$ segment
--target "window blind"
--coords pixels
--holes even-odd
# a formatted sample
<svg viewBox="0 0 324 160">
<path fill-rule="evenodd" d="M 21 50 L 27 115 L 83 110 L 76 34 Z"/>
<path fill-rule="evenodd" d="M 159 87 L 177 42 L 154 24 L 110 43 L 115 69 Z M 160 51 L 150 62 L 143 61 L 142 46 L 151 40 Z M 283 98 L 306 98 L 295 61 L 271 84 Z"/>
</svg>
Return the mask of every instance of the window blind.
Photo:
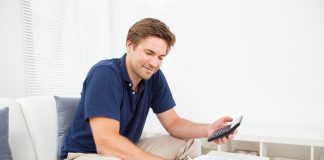
<svg viewBox="0 0 324 160">
<path fill-rule="evenodd" d="M 94 11 L 91 6 L 83 5 L 79 5 L 85 2 L 73 0 L 57 0 L 53 1 L 35 0 L 22 0 L 21 3 L 23 29 L 24 63 L 25 67 L 26 91 L 28 96 L 39 95 L 47 95 L 80 94 L 83 81 L 87 72 L 92 65 L 99 60 L 104 58 L 109 58 L 109 33 L 108 21 L 100 24 L 101 29 L 97 32 L 105 33 L 100 37 L 96 31 L 98 26 L 93 25 L 83 26 L 84 11 Z M 98 14 L 93 19 L 108 19 L 107 9 L 108 5 L 102 5 L 103 1 L 99 1 L 91 5 L 104 6 L 98 10 L 106 13 Z M 100 53 L 93 52 L 95 47 L 101 49 Z M 88 42 L 94 40 L 92 44 Z"/>
</svg>

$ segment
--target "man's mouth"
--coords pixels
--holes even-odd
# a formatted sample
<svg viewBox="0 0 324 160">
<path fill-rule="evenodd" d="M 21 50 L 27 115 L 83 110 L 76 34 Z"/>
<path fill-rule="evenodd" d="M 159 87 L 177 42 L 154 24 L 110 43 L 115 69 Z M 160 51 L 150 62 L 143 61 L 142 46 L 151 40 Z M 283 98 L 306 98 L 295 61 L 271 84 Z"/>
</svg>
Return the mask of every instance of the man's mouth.
<svg viewBox="0 0 324 160">
<path fill-rule="evenodd" d="M 151 72 L 155 71 L 154 70 L 153 68 L 149 68 L 144 66 L 145 69 Z"/>
</svg>

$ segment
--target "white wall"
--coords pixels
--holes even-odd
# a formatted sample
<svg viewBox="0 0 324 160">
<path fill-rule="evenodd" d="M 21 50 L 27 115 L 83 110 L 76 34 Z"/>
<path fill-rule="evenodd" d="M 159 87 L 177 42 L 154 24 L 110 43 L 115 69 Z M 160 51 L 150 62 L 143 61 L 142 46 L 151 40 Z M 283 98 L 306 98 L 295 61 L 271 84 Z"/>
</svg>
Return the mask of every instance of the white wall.
<svg viewBox="0 0 324 160">
<path fill-rule="evenodd" d="M 0 97 L 11 97 L 16 98 L 25 96 L 25 81 L 24 76 L 23 57 L 22 50 L 23 52 L 22 37 L 22 26 L 21 22 L 20 1 L 18 0 L 1 0 L 0 3 L 0 65 Z"/>
<path fill-rule="evenodd" d="M 210 0 L 196 1 L 192 0 L 186 1 L 173 1 L 141 0 L 132 2 L 115 0 L 114 5 L 115 13 L 114 17 L 116 21 L 115 28 L 123 35 L 116 39 L 121 54 L 124 50 L 125 38 L 128 27 L 136 21 L 144 17 L 156 17 L 166 22 L 177 35 L 177 43 L 165 61 L 162 68 L 165 73 L 174 94 L 179 114 L 194 120 L 204 122 L 211 122 L 223 115 L 244 116 L 243 125 L 240 132 L 246 134 L 270 134 L 279 136 L 324 138 L 324 124 L 323 120 L 324 106 L 324 18 L 324 1 L 316 0 L 305 1 L 281 0 L 261 1 L 257 0 L 239 1 L 216 1 Z M 147 130 L 163 130 L 158 127 L 158 123 L 154 116 L 149 117 Z"/>
<path fill-rule="evenodd" d="M 244 116 L 243 124 L 240 128 L 240 134 L 263 134 L 268 133 L 272 135 L 319 138 L 324 139 L 323 107 L 324 103 L 324 43 L 324 1 L 318 0 L 301 1 L 291 0 L 270 0 L 266 1 L 252 0 L 243 1 L 185 0 L 168 1 L 162 0 L 116 0 L 111 2 L 113 19 L 112 34 L 112 55 L 119 56 L 125 52 L 125 38 L 129 27 L 138 20 L 145 17 L 156 17 L 167 23 L 177 36 L 177 43 L 166 59 L 162 68 L 168 80 L 177 104 L 176 109 L 180 115 L 196 121 L 205 122 L 211 122 L 223 115 Z M 25 95 L 23 60 L 22 55 L 22 30 L 20 12 L 20 4 L 18 0 L 1 0 L 0 5 L 0 65 L 0 83 L 0 97 L 20 97 Z M 150 114 L 146 131 L 163 131 L 154 116 Z"/>
</svg>

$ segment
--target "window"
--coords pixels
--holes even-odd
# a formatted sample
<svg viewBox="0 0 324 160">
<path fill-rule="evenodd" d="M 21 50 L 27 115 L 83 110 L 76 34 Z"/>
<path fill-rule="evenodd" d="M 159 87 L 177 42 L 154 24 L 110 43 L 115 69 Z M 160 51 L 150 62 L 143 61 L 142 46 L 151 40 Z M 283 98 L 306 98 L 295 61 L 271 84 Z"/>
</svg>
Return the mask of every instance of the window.
<svg viewBox="0 0 324 160">
<path fill-rule="evenodd" d="M 90 67 L 99 60 L 111 57 L 110 40 L 109 32 L 111 27 L 109 27 L 109 2 L 103 1 L 90 2 L 85 2 L 74 0 L 58 0 L 52 1 L 30 0 L 22 0 L 21 4 L 23 27 L 24 59 L 26 82 L 26 86 L 27 96 L 37 95 L 72 94 L 80 94 L 83 81 Z"/>
</svg>

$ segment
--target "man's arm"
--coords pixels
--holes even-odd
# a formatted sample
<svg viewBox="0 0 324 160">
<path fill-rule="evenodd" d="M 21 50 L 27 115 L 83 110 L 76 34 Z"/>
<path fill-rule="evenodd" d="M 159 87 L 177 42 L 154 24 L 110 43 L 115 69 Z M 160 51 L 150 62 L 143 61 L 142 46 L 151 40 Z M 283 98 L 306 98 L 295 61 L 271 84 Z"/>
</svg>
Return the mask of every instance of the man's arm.
<svg viewBox="0 0 324 160">
<path fill-rule="evenodd" d="M 228 122 L 232 121 L 232 118 L 227 116 L 219 119 L 212 124 L 210 124 L 196 123 L 182 118 L 177 115 L 176 111 L 172 108 L 167 111 L 157 114 L 157 116 L 159 120 L 163 126 L 167 131 L 169 133 L 173 136 L 182 139 L 203 138 L 210 136 L 213 132 L 214 131 L 226 125 L 226 122 Z M 228 136 L 230 137 L 225 137 L 215 140 L 215 143 L 220 144 L 225 143 L 230 140 L 233 139 L 233 135 Z"/>
<path fill-rule="evenodd" d="M 112 156 L 120 158 L 124 160 L 131 160 L 135 159 L 142 160 L 152 160 L 161 160 L 161 158 L 156 157 L 144 151 L 138 147 L 126 138 L 123 136 L 119 134 L 119 126 L 120 126 L 118 121 L 110 118 L 102 117 L 93 117 L 89 119 L 90 123 L 90 124 L 93 135 L 97 150 L 97 153 L 102 156 Z"/>
</svg>

